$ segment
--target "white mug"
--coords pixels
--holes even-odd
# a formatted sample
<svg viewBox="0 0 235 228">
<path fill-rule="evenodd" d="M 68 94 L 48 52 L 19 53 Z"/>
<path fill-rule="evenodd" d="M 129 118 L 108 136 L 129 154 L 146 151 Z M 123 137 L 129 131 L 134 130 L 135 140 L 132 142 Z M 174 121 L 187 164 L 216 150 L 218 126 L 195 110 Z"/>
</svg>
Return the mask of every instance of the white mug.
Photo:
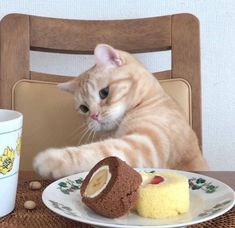
<svg viewBox="0 0 235 228">
<path fill-rule="evenodd" d="M 18 177 L 20 158 L 21 137 L 22 133 L 23 115 L 17 111 L 2 109 L 0 109 L 0 217 L 4 216 L 10 213 L 14 209 L 15 205 Z"/>
</svg>

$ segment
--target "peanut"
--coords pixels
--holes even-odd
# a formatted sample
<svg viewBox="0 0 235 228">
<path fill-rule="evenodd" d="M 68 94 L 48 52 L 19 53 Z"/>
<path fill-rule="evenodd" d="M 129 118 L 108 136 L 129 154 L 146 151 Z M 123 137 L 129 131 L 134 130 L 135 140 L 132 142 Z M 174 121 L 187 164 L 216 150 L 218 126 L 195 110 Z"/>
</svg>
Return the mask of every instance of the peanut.
<svg viewBox="0 0 235 228">
<path fill-rule="evenodd" d="M 39 189 L 42 187 L 41 183 L 37 181 L 31 181 L 29 184 L 30 189 L 34 190 L 38 190 Z"/>
<path fill-rule="evenodd" d="M 36 207 L 36 203 L 34 201 L 28 200 L 29 201 L 25 201 L 24 206 L 26 209 L 31 210 L 35 208 Z"/>
</svg>

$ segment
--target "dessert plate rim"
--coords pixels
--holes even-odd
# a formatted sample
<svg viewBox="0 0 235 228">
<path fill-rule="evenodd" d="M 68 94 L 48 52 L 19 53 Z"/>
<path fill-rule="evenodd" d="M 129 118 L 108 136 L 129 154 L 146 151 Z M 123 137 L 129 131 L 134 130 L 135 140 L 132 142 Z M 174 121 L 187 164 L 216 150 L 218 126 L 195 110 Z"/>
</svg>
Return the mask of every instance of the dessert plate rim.
<svg viewBox="0 0 235 228">
<path fill-rule="evenodd" d="M 86 176 L 88 172 L 84 172 L 68 176 L 60 179 L 53 182 L 45 188 L 42 194 L 42 201 L 50 210 L 57 214 L 75 221 L 81 222 L 100 227 L 144 228 L 158 227 L 165 228 L 182 227 L 207 221 L 215 218 L 229 211 L 235 204 L 235 195 L 233 190 L 231 187 L 217 179 L 204 175 L 196 173 L 184 171 L 167 169 L 145 168 L 136 168 L 137 171 L 152 172 L 173 172 L 181 174 L 189 178 L 191 183 L 190 192 L 190 196 L 192 199 L 197 198 L 203 201 L 194 207 L 200 206 L 198 212 L 192 211 L 193 205 L 190 208 L 189 214 L 172 218 L 162 220 L 156 219 L 149 219 L 141 217 L 131 212 L 127 215 L 116 219 L 110 219 L 98 215 L 85 206 L 81 201 L 80 193 L 79 189 L 82 179 Z M 196 204 L 196 200 L 192 201 L 190 200 L 191 205 L 193 201 Z M 195 212 L 197 216 L 194 216 Z"/>
</svg>

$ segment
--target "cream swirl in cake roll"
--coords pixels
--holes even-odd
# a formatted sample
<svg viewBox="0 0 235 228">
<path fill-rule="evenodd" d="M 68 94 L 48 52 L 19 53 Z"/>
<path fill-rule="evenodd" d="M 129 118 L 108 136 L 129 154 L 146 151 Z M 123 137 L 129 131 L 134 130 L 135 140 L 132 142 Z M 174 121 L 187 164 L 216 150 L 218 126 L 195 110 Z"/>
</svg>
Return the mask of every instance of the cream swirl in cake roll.
<svg viewBox="0 0 235 228">
<path fill-rule="evenodd" d="M 135 208 L 139 214 L 144 217 L 153 218 L 165 218 L 178 215 L 187 212 L 189 209 L 189 187 L 188 180 L 185 176 L 172 172 L 165 173 L 141 173 L 143 181 L 139 189 L 139 193 L 136 206 Z"/>
<path fill-rule="evenodd" d="M 86 189 L 83 196 L 91 198 L 95 197 L 101 193 L 106 187 L 110 180 L 111 176 L 111 174 L 109 170 L 109 166 L 105 165 L 106 166 L 102 166 L 95 171 L 91 177 L 91 178 Z"/>
</svg>

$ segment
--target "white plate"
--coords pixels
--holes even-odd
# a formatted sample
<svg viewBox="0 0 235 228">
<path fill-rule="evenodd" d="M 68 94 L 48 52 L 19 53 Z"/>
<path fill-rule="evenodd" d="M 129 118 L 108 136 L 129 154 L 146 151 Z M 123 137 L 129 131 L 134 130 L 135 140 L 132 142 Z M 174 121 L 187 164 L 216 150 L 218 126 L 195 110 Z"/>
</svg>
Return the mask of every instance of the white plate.
<svg viewBox="0 0 235 228">
<path fill-rule="evenodd" d="M 49 185 L 44 191 L 42 195 L 42 199 L 44 203 L 49 209 L 58 214 L 73 220 L 94 225 L 100 227 L 104 227 L 143 228 L 158 227 L 165 228 L 180 227 L 200 223 L 217 217 L 223 214 L 233 207 L 235 202 L 235 195 L 233 190 L 227 185 L 215 179 L 199 174 L 175 170 L 157 169 L 136 169 L 139 171 L 144 171 L 148 172 L 155 171 L 160 172 L 173 171 L 182 174 L 188 178 L 191 184 L 190 189 L 190 209 L 188 213 L 167 219 L 149 219 L 141 217 L 136 214 L 131 212 L 127 215 L 114 219 L 110 219 L 97 214 L 91 210 L 82 203 L 79 189 L 81 182 L 88 173 L 81 173 L 66 177 L 56 181 Z"/>
</svg>

